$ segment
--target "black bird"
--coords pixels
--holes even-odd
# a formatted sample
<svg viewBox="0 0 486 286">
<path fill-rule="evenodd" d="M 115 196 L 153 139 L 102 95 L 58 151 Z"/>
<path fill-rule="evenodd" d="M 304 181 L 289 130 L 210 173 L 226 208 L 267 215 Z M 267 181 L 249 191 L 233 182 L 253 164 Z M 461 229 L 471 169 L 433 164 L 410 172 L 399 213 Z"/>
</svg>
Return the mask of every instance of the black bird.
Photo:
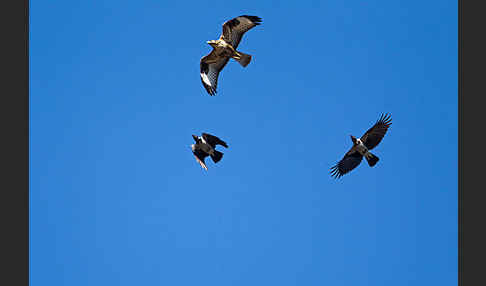
<svg viewBox="0 0 486 286">
<path fill-rule="evenodd" d="M 391 124 L 391 116 L 388 114 L 382 114 L 379 120 L 359 139 L 351 135 L 351 139 L 353 142 L 353 146 L 337 164 L 330 169 L 331 177 L 339 178 L 355 168 L 361 163 L 363 156 L 365 157 L 370 167 L 373 167 L 379 161 L 378 157 L 370 152 L 369 151 L 378 145 L 383 138 Z"/>
<path fill-rule="evenodd" d="M 228 149 L 228 145 L 223 141 L 217 137 L 206 133 L 202 133 L 202 136 L 191 135 L 197 144 L 191 144 L 191 148 L 194 155 L 199 164 L 206 170 L 208 169 L 205 163 L 205 157 L 210 156 L 215 163 L 219 162 L 223 158 L 223 153 L 216 150 L 215 151 L 216 145 L 221 145 Z"/>
</svg>

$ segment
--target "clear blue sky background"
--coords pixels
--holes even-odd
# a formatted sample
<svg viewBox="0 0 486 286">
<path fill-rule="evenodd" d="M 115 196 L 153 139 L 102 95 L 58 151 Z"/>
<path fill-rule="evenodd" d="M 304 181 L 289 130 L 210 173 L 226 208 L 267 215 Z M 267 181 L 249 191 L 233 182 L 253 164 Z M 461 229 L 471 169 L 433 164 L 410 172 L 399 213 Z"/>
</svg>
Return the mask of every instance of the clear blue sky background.
<svg viewBox="0 0 486 286">
<path fill-rule="evenodd" d="M 457 285 L 457 1 L 260 1 L 32 1 L 30 13 L 30 273 L 31 285 L 171 285 L 213 285 Z M 241 14 L 259 15 L 264 23 L 248 32 L 238 49 L 254 56 L 245 70 L 232 60 L 221 73 L 217 96 L 209 97 L 199 80 L 199 60 L 212 49 L 205 41 L 219 38 L 223 22 Z M 384 112 L 392 113 L 393 125 L 374 153 L 382 159 L 373 169 L 362 163 L 356 170 L 335 181 L 328 171 L 352 145 L 349 135 L 361 136 Z M 208 162 L 209 171 L 203 171 L 190 152 L 191 134 L 213 133 L 229 143 L 221 163 Z"/>
</svg>

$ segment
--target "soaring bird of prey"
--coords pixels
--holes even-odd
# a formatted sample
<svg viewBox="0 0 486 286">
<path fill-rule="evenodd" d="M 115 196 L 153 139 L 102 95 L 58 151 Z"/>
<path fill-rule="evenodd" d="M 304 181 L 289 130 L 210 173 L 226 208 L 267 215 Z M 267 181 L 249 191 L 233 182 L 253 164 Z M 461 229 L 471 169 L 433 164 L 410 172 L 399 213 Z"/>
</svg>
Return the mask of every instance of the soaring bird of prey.
<svg viewBox="0 0 486 286">
<path fill-rule="evenodd" d="M 251 62 L 251 55 L 246 54 L 236 50 L 243 36 L 247 31 L 261 23 L 261 18 L 254 16 L 243 15 L 227 21 L 223 25 L 223 30 L 219 39 L 207 41 L 207 43 L 213 47 L 213 50 L 207 55 L 200 59 L 200 75 L 202 83 L 208 93 L 212 96 L 216 94 L 219 73 L 226 65 L 230 58 L 232 58 L 240 63 L 244 68 Z"/>
<path fill-rule="evenodd" d="M 374 167 L 380 158 L 368 151 L 376 147 L 382 140 L 391 124 L 391 116 L 388 114 L 382 114 L 379 120 L 359 139 L 351 135 L 351 139 L 353 143 L 353 146 L 335 166 L 331 167 L 331 177 L 339 178 L 355 168 L 361 163 L 363 156 L 365 157 L 370 167 Z"/>
<path fill-rule="evenodd" d="M 191 147 L 193 153 L 198 163 L 206 170 L 208 169 L 205 163 L 205 157 L 210 156 L 215 163 L 219 162 L 223 156 L 223 153 L 216 150 L 215 151 L 216 145 L 221 145 L 226 148 L 229 146 L 223 141 L 217 137 L 203 132 L 201 136 L 192 135 L 193 139 L 195 140 L 196 144 L 192 144 Z"/>
</svg>

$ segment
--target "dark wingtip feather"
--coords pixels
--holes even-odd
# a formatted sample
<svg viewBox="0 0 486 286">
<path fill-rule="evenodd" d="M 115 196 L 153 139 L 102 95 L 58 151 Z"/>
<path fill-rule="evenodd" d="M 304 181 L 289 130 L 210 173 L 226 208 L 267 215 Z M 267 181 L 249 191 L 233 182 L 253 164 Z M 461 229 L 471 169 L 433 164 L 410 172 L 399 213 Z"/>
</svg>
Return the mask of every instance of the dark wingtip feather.
<svg viewBox="0 0 486 286">
<path fill-rule="evenodd" d="M 209 86 L 204 83 L 203 84 L 207 92 L 210 96 L 215 96 L 217 92 L 216 93 L 216 89 L 211 86 Z"/>
<path fill-rule="evenodd" d="M 382 113 L 379 120 L 378 119 L 377 123 L 381 123 L 386 125 L 389 126 L 392 124 L 391 119 L 391 114 L 387 113 Z"/>
<path fill-rule="evenodd" d="M 334 166 L 329 169 L 331 169 L 330 173 L 332 178 L 336 179 L 340 178 L 342 175 L 342 173 L 340 173 L 337 165 Z"/>
<path fill-rule="evenodd" d="M 260 25 L 262 20 L 261 18 L 257 16 L 243 15 L 239 17 L 244 17 L 251 21 L 252 22 L 256 25 Z"/>
</svg>

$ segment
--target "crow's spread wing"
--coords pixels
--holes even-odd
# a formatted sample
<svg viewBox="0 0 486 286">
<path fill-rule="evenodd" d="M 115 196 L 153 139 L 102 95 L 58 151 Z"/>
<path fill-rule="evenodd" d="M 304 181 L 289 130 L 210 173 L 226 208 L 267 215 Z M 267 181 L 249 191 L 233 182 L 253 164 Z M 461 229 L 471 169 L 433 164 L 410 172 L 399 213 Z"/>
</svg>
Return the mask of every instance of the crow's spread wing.
<svg viewBox="0 0 486 286">
<path fill-rule="evenodd" d="M 363 157 L 360 153 L 351 149 L 335 166 L 331 167 L 331 171 L 330 172 L 332 177 L 339 178 L 350 171 L 357 167 L 361 162 Z"/>
<path fill-rule="evenodd" d="M 382 114 L 380 118 L 361 138 L 361 140 L 366 147 L 370 150 L 377 146 L 381 141 L 382 140 L 391 124 L 391 116 L 388 114 Z"/>
<path fill-rule="evenodd" d="M 213 135 L 205 133 L 202 133 L 202 136 L 205 142 L 215 148 L 217 144 L 224 146 L 226 148 L 228 148 L 228 145 L 223 141 L 219 138 Z"/>
</svg>

